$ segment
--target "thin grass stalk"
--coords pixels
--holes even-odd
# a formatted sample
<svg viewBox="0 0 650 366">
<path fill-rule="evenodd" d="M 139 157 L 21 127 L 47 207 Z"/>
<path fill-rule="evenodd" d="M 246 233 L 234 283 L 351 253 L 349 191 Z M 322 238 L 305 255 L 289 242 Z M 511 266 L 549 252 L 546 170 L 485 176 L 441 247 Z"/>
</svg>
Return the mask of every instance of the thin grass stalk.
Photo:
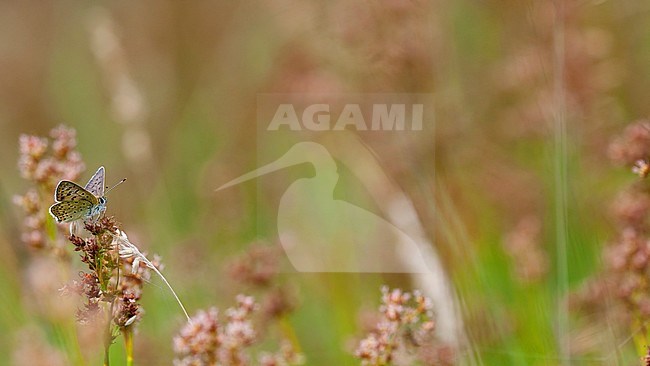
<svg viewBox="0 0 650 366">
<path fill-rule="evenodd" d="M 133 366 L 133 332 L 131 328 L 132 327 L 128 327 L 123 330 L 123 335 L 125 344 L 126 356 L 126 365 L 129 366 Z"/>
<path fill-rule="evenodd" d="M 570 364 L 568 317 L 568 308 L 564 297 L 568 289 L 568 269 L 567 248 L 568 244 L 567 211 L 567 137 L 566 112 L 565 58 L 564 0 L 557 0 L 554 2 L 555 8 L 555 18 L 553 39 L 554 47 L 554 102 L 555 106 L 554 121 L 554 166 L 555 206 L 557 278 L 557 334 L 559 357 L 562 365 Z"/>
<path fill-rule="evenodd" d="M 112 344 L 113 339 L 112 334 L 112 322 L 114 306 L 116 299 L 112 300 L 109 310 L 107 314 L 107 322 L 104 343 L 104 366 L 110 366 L 110 347 Z"/>
</svg>

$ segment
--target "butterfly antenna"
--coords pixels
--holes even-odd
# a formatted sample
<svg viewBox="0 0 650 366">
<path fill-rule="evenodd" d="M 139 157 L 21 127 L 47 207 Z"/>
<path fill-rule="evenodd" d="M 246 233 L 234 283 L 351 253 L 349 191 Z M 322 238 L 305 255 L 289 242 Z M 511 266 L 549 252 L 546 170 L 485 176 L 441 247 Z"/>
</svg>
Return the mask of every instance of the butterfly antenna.
<svg viewBox="0 0 650 366">
<path fill-rule="evenodd" d="M 104 194 L 106 194 L 118 186 L 123 183 L 127 180 L 127 178 L 123 178 L 122 180 L 117 183 L 113 186 L 109 188 L 107 187 L 108 188 Z"/>
</svg>

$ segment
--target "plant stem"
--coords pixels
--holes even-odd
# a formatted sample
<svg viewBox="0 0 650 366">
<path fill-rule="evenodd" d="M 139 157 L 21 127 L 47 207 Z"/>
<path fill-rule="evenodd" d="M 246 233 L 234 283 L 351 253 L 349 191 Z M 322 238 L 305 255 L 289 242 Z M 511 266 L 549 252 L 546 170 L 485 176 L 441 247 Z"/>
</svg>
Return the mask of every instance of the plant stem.
<svg viewBox="0 0 650 366">
<path fill-rule="evenodd" d="M 110 360 L 109 353 L 113 338 L 112 333 L 112 320 L 114 304 L 115 304 L 115 299 L 113 299 L 110 306 L 107 316 L 107 323 L 104 344 L 105 348 L 104 349 L 104 366 L 110 366 Z"/>
<path fill-rule="evenodd" d="M 129 366 L 133 366 L 133 339 L 131 327 L 126 327 L 123 331 L 123 335 L 125 344 L 126 354 L 126 365 Z"/>
</svg>

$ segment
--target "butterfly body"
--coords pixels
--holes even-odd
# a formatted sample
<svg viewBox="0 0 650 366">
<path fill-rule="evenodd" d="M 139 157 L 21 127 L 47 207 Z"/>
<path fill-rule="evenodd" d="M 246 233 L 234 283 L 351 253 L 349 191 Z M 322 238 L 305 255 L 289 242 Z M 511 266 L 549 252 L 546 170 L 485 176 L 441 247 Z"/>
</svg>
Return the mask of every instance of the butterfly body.
<svg viewBox="0 0 650 366">
<path fill-rule="evenodd" d="M 104 195 L 104 179 L 105 173 L 104 168 L 102 165 L 84 187 L 70 181 L 64 180 L 60 181 L 56 187 L 54 196 L 56 203 L 49 208 L 50 213 L 58 223 L 72 222 L 77 220 L 91 218 L 99 215 L 105 211 L 107 199 Z"/>
</svg>

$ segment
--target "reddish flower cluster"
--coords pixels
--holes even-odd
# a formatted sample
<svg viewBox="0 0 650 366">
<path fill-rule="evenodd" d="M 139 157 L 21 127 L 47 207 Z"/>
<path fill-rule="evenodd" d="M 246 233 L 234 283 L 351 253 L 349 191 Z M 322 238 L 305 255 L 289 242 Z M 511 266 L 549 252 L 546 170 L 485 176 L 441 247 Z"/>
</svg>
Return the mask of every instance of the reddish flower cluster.
<svg viewBox="0 0 650 366">
<path fill-rule="evenodd" d="M 228 267 L 230 276 L 235 280 L 245 285 L 252 286 L 263 291 L 264 295 L 261 301 L 262 316 L 265 321 L 280 318 L 295 309 L 296 300 L 289 288 L 281 284 L 277 284 L 276 280 L 280 265 L 279 257 L 282 253 L 280 246 L 272 246 L 261 243 L 256 243 L 251 245 L 250 249 L 240 256 L 231 261 Z"/>
<path fill-rule="evenodd" d="M 112 238 L 111 234 L 117 232 L 117 226 L 113 218 L 104 218 L 95 223 L 86 223 L 85 228 L 94 235 L 88 238 L 70 234 L 69 240 L 75 246 L 74 250 L 79 253 L 81 261 L 87 265 L 89 271 L 80 273 L 81 280 L 72 282 L 64 288 L 65 293 L 71 291 L 83 296 L 85 300 L 84 308 L 78 311 L 78 319 L 82 322 L 92 321 L 100 309 L 99 302 L 112 302 L 114 297 L 109 287 L 111 279 L 117 267 L 117 261 L 112 254 Z"/>
<path fill-rule="evenodd" d="M 137 319 L 140 314 L 140 306 L 138 303 L 139 297 L 132 293 L 125 293 L 123 292 L 120 297 L 114 310 L 113 316 L 113 320 L 116 325 L 121 329 L 125 328 L 132 325 Z"/>
<path fill-rule="evenodd" d="M 178 357 L 174 362 L 175 365 L 212 365 L 217 363 L 217 350 L 221 345 L 220 336 L 221 327 L 218 320 L 218 309 L 212 308 L 207 311 L 199 310 L 196 315 L 192 317 L 192 322 L 185 325 L 174 339 L 174 350 Z"/>
<path fill-rule="evenodd" d="M 18 195 L 14 196 L 14 203 L 23 209 L 25 216 L 23 223 L 23 233 L 21 237 L 23 242 L 31 248 L 38 249 L 42 249 L 46 247 L 47 243 L 47 239 L 45 227 L 46 216 L 44 206 L 41 201 L 38 192 L 34 189 L 29 189 L 24 195 L 20 196 Z"/>
<path fill-rule="evenodd" d="M 224 324 L 219 321 L 217 308 L 212 308 L 207 311 L 200 311 L 193 317 L 191 322 L 185 325 L 174 339 L 174 349 L 177 357 L 174 361 L 174 365 L 208 365 L 241 366 L 251 364 L 251 358 L 248 353 L 248 348 L 257 341 L 257 334 L 253 327 L 252 317 L 258 306 L 252 297 L 241 295 L 236 297 L 237 305 L 226 310 L 226 320 Z M 302 357 L 296 354 L 290 345 L 285 345 L 280 353 L 273 355 L 266 353 L 261 355 L 260 362 L 264 365 L 296 365 L 302 363 Z"/>
<path fill-rule="evenodd" d="M 529 283 L 538 281 L 542 279 L 548 271 L 549 263 L 547 255 L 541 244 L 541 232 L 542 228 L 540 220 L 537 216 L 525 216 L 519 221 L 515 227 L 506 237 L 504 241 L 504 246 L 506 251 L 511 257 L 515 266 L 515 273 L 518 280 L 524 283 Z"/>
<path fill-rule="evenodd" d="M 638 162 L 647 160 L 650 156 L 650 121 L 644 119 L 635 122 L 627 127 L 621 136 L 615 139 L 609 146 L 608 153 L 611 160 L 618 164 L 623 165 L 632 166 Z"/>
<path fill-rule="evenodd" d="M 117 223 L 112 217 L 104 217 L 95 222 L 86 222 L 84 228 L 93 236 L 85 238 L 72 234 L 69 239 L 79 253 L 81 261 L 87 265 L 89 272 L 83 272 L 79 275 L 81 279 L 64 287 L 64 291 L 77 293 L 85 298 L 84 307 L 78 311 L 77 316 L 82 323 L 92 321 L 99 312 L 101 301 L 112 305 L 113 312 L 112 317 L 113 322 L 118 328 L 123 329 L 135 323 L 139 318 L 142 312 L 138 302 L 142 294 L 143 281 L 151 279 L 148 266 L 134 266 L 135 257 L 121 259 L 121 269 L 118 281 L 117 277 L 118 259 L 116 251 L 115 239 L 120 233 Z M 160 269 L 159 259 L 151 264 Z"/>
<path fill-rule="evenodd" d="M 61 179 L 72 180 L 76 180 L 85 168 L 80 155 L 76 150 L 76 131 L 64 126 L 60 126 L 53 129 L 50 134 L 52 138 L 51 151 L 48 156 L 48 141 L 47 139 L 29 135 L 21 135 L 19 139 L 20 150 L 19 167 L 20 172 L 23 178 L 51 188 Z"/>
<path fill-rule="evenodd" d="M 99 281 L 95 273 L 87 273 L 81 272 L 79 274 L 80 280 L 74 280 L 62 288 L 61 291 L 64 295 L 68 295 L 71 292 L 81 295 L 85 300 L 83 307 L 77 311 L 77 318 L 80 323 L 85 324 L 94 320 L 100 311 L 99 303 L 102 295 L 100 288 Z"/>
<path fill-rule="evenodd" d="M 438 365 L 449 365 L 453 363 L 453 353 L 451 349 L 435 343 L 435 324 L 433 320 L 432 303 L 430 299 L 421 295 L 417 290 L 413 294 L 397 289 L 391 290 L 387 287 L 382 287 L 382 304 L 379 309 L 381 316 L 374 329 L 360 343 L 354 354 L 361 360 L 362 365 L 374 366 L 410 364 L 416 359 Z"/>
<path fill-rule="evenodd" d="M 252 297 L 241 295 L 236 296 L 237 305 L 226 310 L 227 321 L 222 330 L 221 337 L 221 347 L 220 358 L 224 364 L 238 365 L 248 363 L 248 358 L 244 350 L 255 342 L 256 333 L 253 327 L 251 317 L 253 311 L 257 309 L 257 305 Z"/>
<path fill-rule="evenodd" d="M 25 215 L 22 239 L 30 248 L 43 250 L 59 257 L 65 257 L 63 246 L 62 235 L 55 237 L 49 236 L 46 229 L 46 223 L 49 218 L 47 210 L 49 205 L 52 201 L 52 195 L 57 182 L 63 179 L 76 180 L 84 169 L 80 154 L 75 150 L 76 144 L 75 131 L 64 126 L 60 126 L 53 129 L 50 134 L 52 138 L 51 145 L 49 139 L 28 135 L 21 135 L 19 139 L 20 156 L 18 164 L 21 176 L 34 184 L 23 196 L 14 196 L 14 203 L 23 209 Z M 63 228 L 59 227 L 59 233 L 64 234 Z"/>
<path fill-rule="evenodd" d="M 624 329 L 634 324 L 646 324 L 650 319 L 650 283 L 646 280 L 650 274 L 650 225 L 647 218 L 650 213 L 650 192 L 644 181 L 638 181 L 618 194 L 613 204 L 613 212 L 618 228 L 616 238 L 604 248 L 603 255 L 606 267 L 596 278 L 590 280 L 572 298 L 573 304 L 593 315 L 596 314 L 598 319 L 608 319 L 607 327 L 617 326 Z M 615 139 L 609 148 L 609 154 L 614 162 L 632 167 L 640 160 L 650 157 L 650 123 L 643 119 L 627 127 L 621 136 Z M 634 171 L 640 175 L 640 171 Z"/>
<path fill-rule="evenodd" d="M 608 266 L 608 279 L 615 287 L 615 294 L 632 314 L 638 314 L 643 322 L 650 320 L 650 285 L 646 280 L 650 272 L 650 239 L 647 234 L 650 229 L 648 222 L 648 215 L 650 211 L 650 191 L 639 182 L 620 193 L 613 204 L 614 213 L 620 228 L 618 238 L 605 249 L 605 259 Z M 612 158 L 615 162 L 632 166 L 640 160 L 650 158 L 650 123 L 642 119 L 626 128 L 622 136 L 616 139 L 611 145 L 609 150 Z"/>
<path fill-rule="evenodd" d="M 233 279 L 243 283 L 264 287 L 271 284 L 278 271 L 278 248 L 265 245 L 261 244 L 252 244 L 249 250 L 245 253 L 231 262 L 229 266 L 229 273 Z"/>
</svg>

